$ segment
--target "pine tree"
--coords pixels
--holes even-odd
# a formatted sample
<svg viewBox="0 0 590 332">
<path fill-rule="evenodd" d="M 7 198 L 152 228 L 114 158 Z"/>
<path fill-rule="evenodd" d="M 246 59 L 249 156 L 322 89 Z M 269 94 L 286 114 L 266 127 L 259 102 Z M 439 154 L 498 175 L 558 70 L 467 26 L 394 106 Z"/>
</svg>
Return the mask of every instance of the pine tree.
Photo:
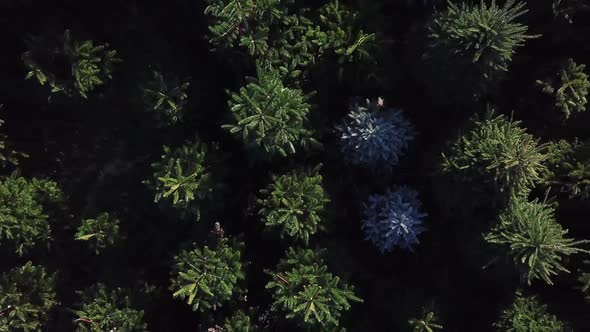
<svg viewBox="0 0 590 332">
<path fill-rule="evenodd" d="M 413 332 L 434 332 L 443 329 L 443 326 L 438 323 L 438 319 L 434 312 L 431 311 L 423 313 L 422 318 L 418 319 L 410 319 L 408 322 Z"/>
<path fill-rule="evenodd" d="M 165 77 L 160 71 L 152 71 L 153 76 L 142 89 L 144 103 L 147 108 L 155 112 L 158 116 L 161 123 L 172 125 L 182 121 L 184 114 L 186 105 L 188 101 L 188 89 L 191 84 L 187 81 L 179 82 L 178 78 L 170 75 Z"/>
<path fill-rule="evenodd" d="M 564 324 L 557 319 L 556 316 L 547 313 L 547 306 L 540 303 L 535 296 L 524 297 L 521 293 L 517 292 L 516 296 L 512 305 L 503 311 L 500 319 L 493 324 L 497 331 L 502 332 L 561 332 L 564 328 Z"/>
<path fill-rule="evenodd" d="M 215 310 L 221 306 L 239 292 L 238 282 L 245 279 L 244 268 L 241 259 L 243 243 L 235 241 L 231 243 L 227 238 L 221 238 L 213 249 L 206 246 L 188 251 L 184 250 L 176 256 L 170 288 L 175 298 L 181 299 L 191 306 L 194 311 L 200 310 L 202 312 L 211 309 Z"/>
<path fill-rule="evenodd" d="M 288 88 L 283 85 L 280 75 L 275 71 L 266 71 L 259 66 L 257 70 L 257 78 L 251 78 L 251 82 L 241 88 L 238 93 L 232 93 L 228 104 L 234 119 L 234 124 L 222 125 L 233 134 L 241 137 L 248 146 L 258 146 L 271 155 L 287 156 L 296 152 L 296 148 L 305 147 L 308 143 L 313 142 L 312 133 L 308 126 L 308 117 L 310 106 L 301 90 Z"/>
<path fill-rule="evenodd" d="M 74 320 L 77 332 L 131 331 L 146 331 L 146 325 L 143 320 L 144 312 L 132 308 L 130 298 L 123 289 L 119 288 L 110 290 L 103 284 L 99 283 L 94 285 L 84 292 L 77 292 L 81 299 L 80 309 L 74 311 L 78 318 Z"/>
<path fill-rule="evenodd" d="M 354 295 L 352 286 L 345 284 L 340 284 L 340 278 L 329 273 L 319 253 L 309 249 L 299 249 L 289 248 L 285 258 L 281 259 L 275 271 L 266 271 L 272 278 L 265 287 L 272 292 L 273 302 L 271 309 L 276 312 L 285 314 L 287 319 L 294 321 L 303 327 L 317 330 L 330 328 L 338 326 L 338 321 L 343 311 L 348 311 L 352 302 L 362 302 L 362 300 Z"/>
<path fill-rule="evenodd" d="M 66 29 L 62 37 L 57 38 L 45 36 L 32 37 L 26 41 L 28 49 L 22 56 L 25 65 L 29 71 L 25 79 L 35 78 L 42 85 L 48 83 L 52 93 L 60 92 L 70 97 L 75 93 L 86 99 L 88 94 L 111 79 L 114 65 L 122 61 L 116 55 L 116 51 L 109 49 L 109 43 L 95 46 L 92 40 L 79 41 L 72 39 L 70 31 Z"/>
<path fill-rule="evenodd" d="M 100 250 L 114 245 L 114 244 L 120 240 L 121 236 L 119 233 L 119 220 L 105 212 L 99 214 L 96 219 L 84 219 L 76 231 L 75 238 L 77 240 L 87 241 L 90 247 L 98 256 Z"/>
<path fill-rule="evenodd" d="M 476 190 L 493 193 L 495 198 L 499 198 L 503 201 L 512 194 L 519 196 L 526 196 L 534 186 L 542 181 L 541 175 L 547 170 L 543 163 L 548 158 L 545 154 L 546 146 L 539 144 L 538 140 L 519 126 L 521 121 L 512 121 L 501 115 L 483 121 L 474 120 L 471 128 L 453 142 L 447 154 L 443 153 L 442 167 L 443 173 L 449 174 L 455 179 L 461 182 L 470 183 Z"/>
<path fill-rule="evenodd" d="M 576 198 L 587 199 L 590 195 L 590 145 L 586 142 L 579 142 L 576 138 L 571 142 L 564 140 L 555 142 L 551 142 L 548 146 L 547 170 L 543 177 L 545 186 L 557 186 L 561 191 L 569 194 L 570 198 Z"/>
<path fill-rule="evenodd" d="M 50 227 L 48 223 L 48 216 L 43 209 L 45 204 L 55 201 L 61 200 L 61 192 L 55 183 L 49 180 L 43 179 L 36 179 L 28 180 L 14 173 L 0 181 L 0 243 L 3 245 L 7 243 L 14 248 L 15 252 L 20 256 L 24 254 L 37 243 L 49 240 L 50 236 Z"/>
<path fill-rule="evenodd" d="M 257 328 L 248 315 L 247 315 L 241 310 L 239 310 L 231 316 L 225 319 L 223 325 L 222 332 L 252 332 L 257 331 Z"/>
<path fill-rule="evenodd" d="M 188 214 L 195 213 L 199 220 L 201 202 L 211 196 L 214 186 L 211 171 L 210 161 L 207 148 L 203 143 L 197 140 L 193 142 L 188 141 L 180 147 L 173 149 L 167 146 L 162 147 L 164 152 L 160 161 L 151 164 L 154 171 L 153 180 L 143 181 L 155 190 L 154 202 L 158 202 L 163 199 L 169 200 L 175 207 Z"/>
<path fill-rule="evenodd" d="M 329 200 L 322 186 L 322 176 L 318 173 L 319 167 L 309 172 L 295 171 L 279 176 L 273 176 L 271 184 L 266 188 L 261 190 L 258 202 L 261 207 L 258 213 L 262 218 L 266 226 L 270 228 L 279 227 L 282 238 L 286 235 L 307 244 L 310 237 L 318 231 L 323 229 L 322 214 Z"/>
<path fill-rule="evenodd" d="M 7 272 L 0 275 L 0 332 L 28 331 L 41 331 L 44 323 L 46 322 L 49 312 L 57 302 L 55 290 L 55 274 L 48 274 L 44 267 L 34 265 L 29 261 L 25 265 L 14 268 Z"/>
<path fill-rule="evenodd" d="M 570 272 L 562 264 L 564 257 L 577 253 L 590 253 L 589 251 L 580 248 L 579 245 L 589 243 L 587 240 L 576 241 L 570 238 L 563 237 L 569 232 L 562 228 L 560 224 L 556 222 L 554 214 L 554 207 L 546 203 L 535 200 L 531 202 L 526 201 L 525 198 L 513 198 L 507 209 L 500 214 L 498 222 L 492 230 L 484 238 L 490 243 L 501 245 L 519 268 L 523 271 L 523 275 L 530 286 L 533 279 L 541 279 L 552 285 L 551 278 L 561 272 Z"/>
<path fill-rule="evenodd" d="M 578 65 L 570 58 L 566 63 L 561 65 L 558 73 L 553 77 L 548 78 L 544 80 L 537 80 L 537 85 L 541 88 L 543 92 L 552 96 L 555 100 L 555 105 L 563 114 L 567 120 L 574 112 L 582 112 L 586 110 L 587 98 L 590 88 L 590 82 L 588 79 L 588 75 L 584 72 L 585 68 L 584 64 Z"/>
</svg>

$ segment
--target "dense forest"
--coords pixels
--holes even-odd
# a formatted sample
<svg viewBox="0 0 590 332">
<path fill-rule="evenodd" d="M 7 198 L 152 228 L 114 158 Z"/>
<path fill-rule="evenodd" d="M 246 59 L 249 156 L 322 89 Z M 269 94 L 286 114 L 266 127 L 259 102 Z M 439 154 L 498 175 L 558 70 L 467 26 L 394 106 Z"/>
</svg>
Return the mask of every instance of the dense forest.
<svg viewBox="0 0 590 332">
<path fill-rule="evenodd" d="M 0 2 L 0 73 L 0 332 L 59 331 L 201 331 L 212 332 L 287 331 L 477 331 L 526 332 L 590 331 L 590 142 L 589 81 L 590 45 L 590 0 L 267 0 L 71 1 L 4 0 Z"/>
</svg>

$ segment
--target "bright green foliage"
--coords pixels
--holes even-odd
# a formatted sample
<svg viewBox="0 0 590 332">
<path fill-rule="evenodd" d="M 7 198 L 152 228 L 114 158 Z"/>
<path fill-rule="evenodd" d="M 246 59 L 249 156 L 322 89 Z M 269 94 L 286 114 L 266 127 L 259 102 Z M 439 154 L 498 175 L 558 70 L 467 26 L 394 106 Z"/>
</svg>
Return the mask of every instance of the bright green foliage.
<svg viewBox="0 0 590 332">
<path fill-rule="evenodd" d="M 456 63 L 468 65 L 473 65 L 481 77 L 488 81 L 493 80 L 496 74 L 507 71 L 516 48 L 523 46 L 526 40 L 535 37 L 527 34 L 527 26 L 515 21 L 529 10 L 524 9 L 526 3 L 514 0 L 509 0 L 502 6 L 498 6 L 494 0 L 489 4 L 482 0 L 478 6 L 463 2 L 459 5 L 452 2 L 448 2 L 448 9 L 443 12 L 437 13 L 429 27 L 430 46 L 437 51 L 442 53 L 445 58 Z"/>
<path fill-rule="evenodd" d="M 266 272 L 273 278 L 265 287 L 272 292 L 273 302 L 271 310 L 285 314 L 287 319 L 293 319 L 303 327 L 316 329 L 337 327 L 342 311 L 349 310 L 351 301 L 362 302 L 360 298 L 356 297 L 353 292 L 354 287 L 344 284 L 340 284 L 340 279 L 327 271 L 327 267 L 318 253 L 308 249 L 297 249 L 290 248 L 285 258 L 281 259 L 275 271 Z"/>
<path fill-rule="evenodd" d="M 78 228 L 74 238 L 77 240 L 88 241 L 89 246 L 93 249 L 97 255 L 101 251 L 99 250 L 112 246 L 120 239 L 119 228 L 119 220 L 105 212 L 98 215 L 97 219 L 85 219 Z"/>
<path fill-rule="evenodd" d="M 581 270 L 579 272 L 578 280 L 580 284 L 579 288 L 586 300 L 590 302 L 590 269 L 589 269 L 585 271 L 585 272 Z M 584 261 L 584 265 L 589 268 L 590 268 L 590 261 Z"/>
<path fill-rule="evenodd" d="M 14 247 L 17 254 L 21 256 L 37 243 L 41 241 L 47 241 L 50 237 L 50 227 L 47 220 L 49 216 L 43 212 L 43 204 L 61 199 L 61 192 L 55 183 L 51 181 L 43 179 L 36 179 L 28 180 L 13 173 L 11 176 L 5 178 L 0 181 L 0 243 L 3 245 L 7 243 Z"/>
<path fill-rule="evenodd" d="M 325 192 L 322 187 L 322 176 L 318 174 L 317 169 L 311 172 L 303 172 L 295 171 L 279 176 L 273 176 L 271 184 L 266 188 L 260 191 L 262 197 L 257 200 L 261 206 L 259 213 L 267 227 L 278 227 L 281 231 L 281 236 L 287 235 L 303 242 L 307 244 L 310 236 L 314 234 L 319 230 L 323 229 L 321 215 L 325 207 L 329 200 Z"/>
<path fill-rule="evenodd" d="M 164 154 L 162 155 L 161 160 L 152 164 L 154 171 L 153 182 L 149 181 L 144 181 L 149 185 L 153 186 L 155 191 L 155 196 L 154 201 L 158 202 L 163 199 L 171 200 L 172 204 L 176 207 L 185 211 L 190 211 L 196 213 L 198 218 L 200 213 L 199 208 L 200 201 L 204 200 L 211 195 L 213 188 L 212 178 L 207 158 L 208 158 L 206 146 L 198 141 L 193 142 L 187 142 L 179 148 L 172 149 L 166 146 L 163 147 Z"/>
<path fill-rule="evenodd" d="M 220 307 L 239 291 L 238 282 L 245 279 L 243 264 L 240 260 L 243 243 L 235 242 L 230 245 L 228 239 L 222 238 L 213 249 L 206 246 L 189 251 L 183 250 L 179 255 L 175 256 L 175 264 L 170 288 L 173 292 L 173 297 L 181 299 L 193 307 L 194 312 L 198 310 L 202 312 L 211 309 L 215 310 Z"/>
<path fill-rule="evenodd" d="M 246 144 L 252 146 L 258 146 L 271 155 L 277 154 L 283 156 L 296 152 L 296 147 L 305 146 L 314 139 L 311 138 L 312 133 L 308 126 L 308 115 L 310 107 L 301 90 L 288 88 L 283 85 L 280 75 L 274 71 L 268 71 L 258 67 L 257 72 L 259 78 L 252 78 L 252 81 L 240 89 L 238 93 L 232 93 L 228 104 L 235 120 L 234 124 L 228 124 L 223 126 L 233 134 L 241 136 Z"/>
<path fill-rule="evenodd" d="M 49 312 L 57 302 L 55 290 L 55 274 L 48 274 L 42 266 L 34 266 L 30 261 L 24 265 L 13 269 L 4 274 L 0 275 L 0 332 L 28 331 L 41 331 L 43 325 L 46 321 Z"/>
<path fill-rule="evenodd" d="M 590 242 L 586 240 L 578 241 L 564 237 L 569 231 L 562 229 L 560 224 L 556 222 L 554 215 L 554 208 L 547 204 L 536 201 L 528 202 L 523 198 L 514 198 L 510 203 L 508 208 L 499 216 L 499 220 L 495 227 L 485 236 L 486 241 L 503 246 L 515 263 L 523 272 L 529 285 L 533 279 L 541 279 L 552 285 L 551 278 L 559 272 L 570 272 L 562 265 L 563 257 L 582 252 L 589 253 L 578 246 Z"/>
<path fill-rule="evenodd" d="M 146 331 L 146 325 L 143 320 L 144 312 L 132 308 L 130 299 L 122 289 L 108 290 L 104 285 L 99 283 L 93 286 L 85 292 L 77 292 L 81 297 L 81 304 L 80 309 L 75 311 L 78 318 L 75 321 L 77 332 L 127 331 L 127 332 L 140 331 Z"/>
<path fill-rule="evenodd" d="M 433 311 L 424 312 L 422 318 L 418 319 L 410 319 L 409 324 L 413 332 L 433 332 L 438 331 L 443 329 L 443 326 L 438 323 L 438 319 Z"/>
<path fill-rule="evenodd" d="M 168 76 L 164 77 L 162 73 L 158 71 L 153 71 L 153 79 L 149 81 L 146 86 L 142 88 L 144 102 L 147 108 L 156 112 L 164 123 L 170 124 L 174 124 L 182 120 L 188 99 L 188 89 L 190 84 L 188 81 L 184 82 L 179 82 L 178 78 Z"/>
<path fill-rule="evenodd" d="M 497 331 L 502 332 L 559 332 L 563 331 L 564 325 L 553 315 L 547 313 L 547 307 L 539 302 L 535 296 L 524 297 L 518 292 L 512 305 L 503 311 L 500 319 L 493 324 Z"/>
<path fill-rule="evenodd" d="M 41 85 L 49 84 L 52 93 L 61 92 L 68 96 L 77 93 L 84 98 L 97 87 L 103 85 L 112 78 L 112 73 L 114 65 L 122 60 L 116 57 L 116 51 L 109 49 L 108 43 L 101 45 L 95 46 L 93 41 L 89 40 L 83 41 L 72 40 L 70 31 L 66 30 L 61 38 L 54 40 L 43 36 L 33 37 L 26 41 L 28 49 L 22 56 L 24 63 L 29 71 L 25 79 L 35 77 Z"/>
<path fill-rule="evenodd" d="M 257 331 L 255 323 L 253 324 L 249 316 L 244 313 L 243 311 L 239 310 L 234 314 L 230 317 L 225 319 L 223 326 L 223 332 L 252 332 Z"/>
<path fill-rule="evenodd" d="M 546 158 L 544 152 L 545 146 L 539 144 L 538 140 L 521 128 L 519 121 L 511 121 L 501 115 L 482 121 L 474 121 L 473 126 L 453 143 L 447 155 L 443 153 L 442 167 L 445 173 L 449 173 L 460 181 L 481 184 L 492 185 L 492 189 L 503 197 L 513 194 L 525 197 L 535 185 L 541 181 L 541 174 L 546 171 L 543 163 Z"/>
<path fill-rule="evenodd" d="M 536 82 L 542 89 L 542 91 L 552 96 L 555 100 L 555 104 L 558 109 L 563 112 L 566 119 L 570 117 L 575 112 L 580 112 L 585 111 L 587 102 L 587 97 L 590 90 L 590 82 L 588 79 L 588 75 L 584 72 L 585 64 L 578 65 L 570 58 L 566 63 L 562 65 L 559 71 L 555 76 L 542 81 L 540 79 Z"/>
</svg>

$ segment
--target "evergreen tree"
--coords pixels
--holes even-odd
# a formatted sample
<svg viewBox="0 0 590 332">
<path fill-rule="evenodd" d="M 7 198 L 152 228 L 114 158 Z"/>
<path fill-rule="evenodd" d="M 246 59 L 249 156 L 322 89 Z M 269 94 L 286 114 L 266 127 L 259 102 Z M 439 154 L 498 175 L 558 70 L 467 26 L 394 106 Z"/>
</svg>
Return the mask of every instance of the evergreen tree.
<svg viewBox="0 0 590 332">
<path fill-rule="evenodd" d="M 36 179 L 28 180 L 13 173 L 12 175 L 0 180 L 0 242 L 2 245 L 9 243 L 14 249 L 17 254 L 21 256 L 37 243 L 49 240 L 50 236 L 50 227 L 48 223 L 48 216 L 43 210 L 44 204 L 61 200 L 61 192 L 55 183 L 49 180 L 41 179 Z"/>
<path fill-rule="evenodd" d="M 184 114 L 186 105 L 188 101 L 188 90 L 190 83 L 188 81 L 179 82 L 178 78 L 173 76 L 164 76 L 160 71 L 152 71 L 153 78 L 147 82 L 146 86 L 142 87 L 143 98 L 146 108 L 155 111 L 159 118 L 160 122 L 171 125 L 176 123 L 182 121 Z"/>
<path fill-rule="evenodd" d="M 517 292 L 515 299 L 512 305 L 503 311 L 500 319 L 493 324 L 497 331 L 502 332 L 561 332 L 564 328 L 564 324 L 558 320 L 555 316 L 548 313 L 546 305 L 541 304 L 535 296 L 526 297 Z"/>
<path fill-rule="evenodd" d="M 342 312 L 350 309 L 350 302 L 362 302 L 362 300 L 354 295 L 352 286 L 345 284 L 340 284 L 340 278 L 329 273 L 319 253 L 309 249 L 299 249 L 289 248 L 285 258 L 281 259 L 275 271 L 267 271 L 272 278 L 265 287 L 272 292 L 273 302 L 271 310 L 285 314 L 287 319 L 293 320 L 303 327 L 318 330 L 324 330 L 338 326 L 338 322 Z"/>
<path fill-rule="evenodd" d="M 87 241 L 92 250 L 97 254 L 99 254 L 100 250 L 114 245 L 121 237 L 119 233 L 119 220 L 105 212 L 103 212 L 95 219 L 85 219 L 78 228 L 74 238 L 77 240 Z"/>
<path fill-rule="evenodd" d="M 253 324 L 249 316 L 245 314 L 242 310 L 238 310 L 235 314 L 225 319 L 223 325 L 222 332 L 253 332 L 258 330 L 255 324 Z"/>
<path fill-rule="evenodd" d="M 155 190 L 154 202 L 158 202 L 163 199 L 171 200 L 172 204 L 184 213 L 195 213 L 199 220 L 201 202 L 211 196 L 214 186 L 211 173 L 211 168 L 207 148 L 204 144 L 198 141 L 192 142 L 188 141 L 180 147 L 173 149 L 167 146 L 162 147 L 164 152 L 160 161 L 151 164 L 154 171 L 153 180 L 143 181 Z"/>
<path fill-rule="evenodd" d="M 585 272 L 584 271 L 580 269 L 579 271 L 578 282 L 580 283 L 580 287 L 579 288 L 582 293 L 583 294 L 585 299 L 590 302 L 590 269 Z M 590 261 L 584 261 L 584 265 L 587 267 L 590 267 Z"/>
<path fill-rule="evenodd" d="M 112 73 L 115 64 L 121 62 L 121 59 L 117 58 L 115 50 L 110 50 L 108 43 L 95 46 L 92 40 L 79 41 L 72 39 L 70 31 L 66 29 L 62 37 L 57 38 L 45 36 L 32 37 L 26 41 L 28 49 L 22 56 L 25 65 L 29 71 L 25 79 L 35 78 L 42 85 L 48 84 L 52 93 L 60 92 L 71 97 L 75 92 L 84 98 L 97 87 L 106 84 L 112 77 Z"/>
<path fill-rule="evenodd" d="M 241 259 L 243 243 L 235 241 L 231 244 L 227 238 L 221 238 L 213 249 L 206 246 L 188 251 L 184 250 L 176 256 L 170 288 L 173 292 L 173 296 L 183 300 L 192 307 L 194 311 L 200 310 L 202 312 L 211 309 L 215 310 L 221 306 L 239 292 L 238 282 L 245 279 L 244 268 Z"/>
<path fill-rule="evenodd" d="M 271 184 L 266 188 L 261 190 L 258 202 L 261 207 L 258 213 L 262 218 L 266 226 L 270 228 L 276 227 L 280 228 L 281 236 L 287 235 L 295 239 L 307 244 L 311 235 L 324 228 L 321 217 L 326 205 L 329 201 L 327 195 L 322 187 L 322 176 L 318 173 L 319 167 L 310 172 L 292 171 L 286 174 L 278 176 L 273 176 Z"/>
<path fill-rule="evenodd" d="M 55 290 L 55 274 L 48 274 L 44 267 L 34 265 L 29 261 L 24 265 L 13 269 L 0 275 L 0 332 L 28 331 L 41 331 L 43 326 L 47 320 L 49 312 L 57 302 Z"/>
<path fill-rule="evenodd" d="M 234 119 L 234 124 L 222 125 L 232 133 L 241 137 L 248 146 L 258 146 L 271 155 L 277 154 L 281 156 L 285 156 L 296 152 L 296 147 L 305 147 L 308 143 L 316 141 L 311 137 L 312 133 L 308 126 L 309 105 L 301 90 L 293 89 L 283 86 L 280 75 L 275 71 L 266 71 L 259 66 L 257 70 L 257 78 L 252 78 L 250 83 L 240 89 L 238 93 L 232 93 L 228 104 Z"/>
<path fill-rule="evenodd" d="M 434 332 L 443 329 L 443 326 L 438 323 L 438 319 L 434 312 L 431 311 L 423 313 L 422 318 L 418 319 L 410 319 L 408 322 L 413 332 Z"/>
<path fill-rule="evenodd" d="M 522 270 L 528 284 L 535 279 L 541 279 L 552 285 L 551 277 L 561 272 L 569 272 L 562 264 L 564 257 L 577 253 L 590 253 L 589 251 L 579 248 L 580 244 L 590 243 L 586 240 L 578 241 L 563 236 L 569 232 L 562 228 L 560 224 L 556 222 L 554 215 L 554 208 L 550 205 L 536 200 L 529 202 L 522 198 L 513 198 L 506 210 L 500 214 L 498 223 L 485 237 L 486 241 L 503 246 L 518 267 Z"/>
<path fill-rule="evenodd" d="M 494 197 L 499 198 L 503 201 L 512 194 L 520 196 L 526 196 L 534 186 L 542 181 L 541 175 L 545 172 L 546 168 L 543 163 L 547 157 L 544 153 L 547 146 L 539 144 L 537 139 L 520 127 L 520 122 L 507 119 L 502 115 L 481 121 L 475 119 L 471 128 L 453 142 L 447 154 L 442 154 L 442 163 L 443 173 L 447 173 L 460 182 L 470 183 L 475 190 L 494 193 Z"/>
<path fill-rule="evenodd" d="M 581 112 L 585 111 L 587 102 L 587 97 L 590 90 L 590 82 L 587 75 L 584 71 L 585 65 L 578 65 L 570 58 L 566 63 L 562 65 L 555 77 L 551 77 L 544 80 L 537 80 L 537 85 L 541 87 L 542 91 L 552 96 L 555 100 L 555 106 L 563 113 L 566 120 L 575 112 Z"/>
<path fill-rule="evenodd" d="M 571 142 L 564 140 L 553 142 L 548 145 L 548 149 L 547 170 L 544 176 L 544 184 L 547 186 L 557 186 L 563 192 L 567 192 L 571 198 L 575 198 L 587 199 L 590 195 L 590 145 L 586 142 L 580 142 L 576 139 Z"/>
</svg>

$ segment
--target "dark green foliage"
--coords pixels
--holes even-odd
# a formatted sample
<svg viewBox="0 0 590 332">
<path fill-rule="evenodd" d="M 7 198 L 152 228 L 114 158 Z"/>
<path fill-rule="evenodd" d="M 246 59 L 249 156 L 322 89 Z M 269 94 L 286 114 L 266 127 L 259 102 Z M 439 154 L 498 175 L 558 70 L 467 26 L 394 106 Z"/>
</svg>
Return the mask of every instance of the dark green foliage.
<svg viewBox="0 0 590 332">
<path fill-rule="evenodd" d="M 258 213 L 262 218 L 266 226 L 270 228 L 279 227 L 282 237 L 286 235 L 307 244 L 311 235 L 324 228 L 321 216 L 329 200 L 322 186 L 322 178 L 317 169 L 310 172 L 295 171 L 279 176 L 273 176 L 271 184 L 266 188 L 261 190 L 258 201 L 261 207 Z"/>
<path fill-rule="evenodd" d="M 223 332 L 252 332 L 257 331 L 256 325 L 252 323 L 250 317 L 240 310 L 234 314 L 230 317 L 225 319 L 223 326 Z"/>
<path fill-rule="evenodd" d="M 37 243 L 47 241 L 50 237 L 50 227 L 47 220 L 48 216 L 43 210 L 43 204 L 53 201 L 57 201 L 61 199 L 61 192 L 55 183 L 49 180 L 41 179 L 36 179 L 28 180 L 14 173 L 10 176 L 5 178 L 0 181 L 0 242 L 3 245 L 7 243 L 14 247 L 17 254 L 21 256 Z"/>
<path fill-rule="evenodd" d="M 423 313 L 422 318 L 418 319 L 410 319 L 408 322 L 413 332 L 433 332 L 442 330 L 443 326 L 438 323 L 438 319 L 434 312 L 431 311 Z"/>
<path fill-rule="evenodd" d="M 517 293 L 513 304 L 502 312 L 500 319 L 493 324 L 498 332 L 559 332 L 563 331 L 564 325 L 553 315 L 547 313 L 547 307 L 539 302 L 535 296 L 524 297 L 521 293 Z"/>
<path fill-rule="evenodd" d="M 502 6 L 497 5 L 495 0 L 488 5 L 487 1 L 481 0 L 479 6 L 463 2 L 459 5 L 449 1 L 447 10 L 436 14 L 429 28 L 430 47 L 441 54 L 444 58 L 458 64 L 472 66 L 485 81 L 491 81 L 500 73 L 508 71 L 508 67 L 517 48 L 523 46 L 525 41 L 534 37 L 526 34 L 528 27 L 515 21 L 521 16 L 528 12 L 523 1 L 509 0 Z"/>
<path fill-rule="evenodd" d="M 188 90 L 190 83 L 187 81 L 179 82 L 178 77 L 168 76 L 164 77 L 162 73 L 158 71 L 152 71 L 153 78 L 147 82 L 146 86 L 142 87 L 143 98 L 146 108 L 157 113 L 160 121 L 166 124 L 175 124 L 183 119 L 186 105 L 188 101 Z"/>
<path fill-rule="evenodd" d="M 241 136 L 247 145 L 260 147 L 269 154 L 285 156 L 296 152 L 296 148 L 305 147 L 309 142 L 313 142 L 312 133 L 308 126 L 308 117 L 310 106 L 301 90 L 288 88 L 283 85 L 280 75 L 276 72 L 264 70 L 259 66 L 257 70 L 257 78 L 252 78 L 250 83 L 240 89 L 238 93 L 232 93 L 228 104 L 234 119 L 234 124 L 229 124 L 222 126 L 237 136 Z"/>
<path fill-rule="evenodd" d="M 85 99 L 96 87 L 104 85 L 111 78 L 114 65 L 122 60 L 116 57 L 116 51 L 109 49 L 108 43 L 96 46 L 92 40 L 81 41 L 73 40 L 69 30 L 65 30 L 63 37 L 56 38 L 44 36 L 32 37 L 26 42 L 28 49 L 22 56 L 24 62 L 28 70 L 27 79 L 34 77 L 42 85 L 48 84 L 52 93 L 60 92 L 71 97 L 75 92 Z"/>
<path fill-rule="evenodd" d="M 41 331 L 43 324 L 47 321 L 48 313 L 57 302 L 54 288 L 55 280 L 55 274 L 48 274 L 43 267 L 34 265 L 29 261 L 25 265 L 15 268 L 0 276 L 0 332 L 28 331 Z"/>
<path fill-rule="evenodd" d="M 569 232 L 562 228 L 560 224 L 555 221 L 554 208 L 550 205 L 536 200 L 529 202 L 522 198 L 514 198 L 510 203 L 508 208 L 501 214 L 496 225 L 485 237 L 486 241 L 503 246 L 514 262 L 521 271 L 529 285 L 535 279 L 541 279 L 552 285 L 551 278 L 561 272 L 570 272 L 562 264 L 564 257 L 577 253 L 590 253 L 586 250 L 582 250 L 578 245 L 590 243 L 586 240 L 577 241 L 563 236 Z"/>
<path fill-rule="evenodd" d="M 565 140 L 561 140 L 548 145 L 548 154 L 547 166 L 548 170 L 544 176 L 546 185 L 555 186 L 564 192 L 566 192 L 572 197 L 587 199 L 590 195 L 590 152 L 589 145 L 585 142 L 583 143 L 576 140 L 571 143 Z"/>
<path fill-rule="evenodd" d="M 340 278 L 329 273 L 318 252 L 308 249 L 296 249 L 290 248 L 285 258 L 281 259 L 276 270 L 267 272 L 272 279 L 266 286 L 272 293 L 273 301 L 272 310 L 284 314 L 287 319 L 293 320 L 303 327 L 316 329 L 326 329 L 338 326 L 342 311 L 350 310 L 350 302 L 363 302 L 360 298 L 356 297 L 353 292 L 354 287 L 344 284 L 340 284 Z"/>
<path fill-rule="evenodd" d="M 28 157 L 28 155 L 14 150 L 10 148 L 10 144 L 7 142 L 8 136 L 0 132 L 0 166 L 4 168 L 10 165 L 19 165 L 19 159 Z M 0 119 L 0 128 L 4 124 L 4 120 Z M 3 105 L 0 103 L 0 111 Z"/>
<path fill-rule="evenodd" d="M 543 163 L 546 158 L 544 152 L 545 146 L 539 144 L 538 140 L 521 128 L 519 121 L 512 121 L 502 115 L 482 121 L 475 120 L 472 127 L 453 142 L 448 153 L 443 155 L 442 168 L 444 173 L 449 174 L 460 181 L 473 183 L 476 189 L 483 184 L 487 186 L 484 190 L 491 190 L 502 197 L 509 197 L 511 193 L 520 196 L 526 196 L 534 186 L 542 180 L 541 175 L 546 171 Z"/>
<path fill-rule="evenodd" d="M 143 320 L 144 312 L 131 308 L 131 302 L 129 297 L 124 290 L 119 288 L 112 290 L 107 289 L 105 285 L 99 283 L 94 285 L 85 292 L 78 292 L 81 298 L 80 310 L 75 310 L 75 313 L 78 318 L 75 320 L 77 332 L 93 332 L 116 331 L 146 331 L 146 325 Z"/>
<path fill-rule="evenodd" d="M 586 271 L 581 269 L 579 271 L 578 282 L 580 283 L 580 287 L 579 288 L 585 299 L 590 302 L 590 261 L 584 261 L 584 266 L 586 267 Z"/>
<path fill-rule="evenodd" d="M 119 220 L 105 212 L 98 215 L 96 219 L 85 219 L 78 228 L 74 238 L 77 240 L 88 241 L 88 244 L 93 251 L 97 254 L 99 254 L 100 250 L 114 245 L 122 237 L 119 233 Z"/>
<path fill-rule="evenodd" d="M 536 81 L 537 85 L 541 87 L 542 91 L 552 96 L 555 100 L 555 105 L 563 114 L 567 120 L 573 113 L 585 111 L 587 102 L 587 96 L 590 90 L 590 82 L 588 79 L 588 75 L 584 72 L 585 64 L 578 65 L 570 58 L 566 63 L 562 65 L 558 72 L 552 77 L 542 80 Z"/>
<path fill-rule="evenodd" d="M 202 143 L 198 141 L 193 142 L 187 141 L 183 146 L 174 149 L 164 146 L 163 149 L 164 153 L 159 161 L 152 164 L 154 172 L 153 180 L 144 182 L 155 189 L 155 194 L 154 201 L 158 202 L 163 199 L 170 200 L 173 205 L 184 212 L 194 212 L 199 220 L 200 211 L 199 207 L 202 201 L 210 197 L 213 190 L 212 176 L 210 172 L 210 166 L 208 162 L 208 152 L 206 146 Z"/>
<path fill-rule="evenodd" d="M 194 311 L 199 310 L 203 312 L 211 309 L 215 310 L 220 307 L 239 291 L 238 282 L 245 278 L 243 263 L 241 261 L 241 254 L 244 243 L 238 242 L 229 243 L 228 239 L 221 238 L 213 249 L 206 246 L 189 251 L 185 250 L 175 257 L 175 263 L 170 288 L 173 293 L 174 298 L 178 298 L 191 305 Z"/>
</svg>

